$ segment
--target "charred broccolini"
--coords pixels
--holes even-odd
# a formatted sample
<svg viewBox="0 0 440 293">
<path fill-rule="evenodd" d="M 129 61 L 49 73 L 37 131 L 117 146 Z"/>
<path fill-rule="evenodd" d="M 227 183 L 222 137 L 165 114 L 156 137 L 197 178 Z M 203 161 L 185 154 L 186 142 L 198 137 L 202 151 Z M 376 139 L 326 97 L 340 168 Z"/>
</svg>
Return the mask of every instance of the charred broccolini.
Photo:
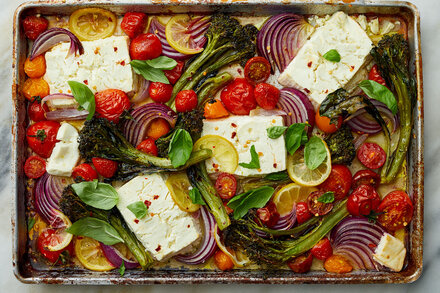
<svg viewBox="0 0 440 293">
<path fill-rule="evenodd" d="M 330 151 L 331 155 L 332 164 L 337 164 L 350 165 L 356 156 L 356 152 L 353 140 L 354 138 L 352 133 L 348 126 L 344 124 L 339 130 L 331 134 L 324 139 Z"/>
</svg>

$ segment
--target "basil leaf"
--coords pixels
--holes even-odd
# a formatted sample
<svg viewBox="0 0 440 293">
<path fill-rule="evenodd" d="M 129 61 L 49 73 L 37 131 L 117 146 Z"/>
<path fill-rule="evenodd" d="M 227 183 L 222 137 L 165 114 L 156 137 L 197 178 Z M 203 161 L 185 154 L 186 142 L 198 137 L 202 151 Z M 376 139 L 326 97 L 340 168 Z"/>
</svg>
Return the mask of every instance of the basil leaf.
<svg viewBox="0 0 440 293">
<path fill-rule="evenodd" d="M 271 173 L 267 175 L 262 179 L 264 179 L 272 181 L 280 181 L 289 179 L 289 176 L 286 171 L 279 171 L 281 172 Z"/>
<path fill-rule="evenodd" d="M 36 221 L 35 218 L 31 217 L 33 218 L 28 218 L 27 225 L 28 231 L 31 231 L 34 226 Z"/>
<path fill-rule="evenodd" d="M 85 84 L 75 81 L 68 81 L 69 86 L 71 90 L 72 94 L 82 109 L 86 109 L 89 113 L 87 117 L 87 120 L 93 119 L 92 118 L 95 112 L 95 97 L 93 93 Z"/>
<path fill-rule="evenodd" d="M 158 69 L 165 70 L 172 70 L 177 64 L 177 63 L 174 59 L 164 56 L 160 56 L 160 57 L 150 60 L 146 60 L 145 63 L 151 67 Z"/>
<path fill-rule="evenodd" d="M 124 260 L 122 260 L 122 262 L 119 268 L 119 272 L 120 276 L 123 276 L 125 273 L 125 268 L 126 270 Z"/>
<path fill-rule="evenodd" d="M 141 75 L 147 80 L 154 82 L 159 82 L 167 84 L 169 84 L 169 82 L 167 78 L 161 69 L 155 68 L 150 66 L 145 62 L 147 61 L 136 60 L 132 60 L 130 63 L 133 69 L 136 73 Z"/>
<path fill-rule="evenodd" d="M 70 226 L 65 231 L 74 235 L 81 236 L 86 236 L 94 239 L 107 245 L 113 245 L 120 242 L 125 242 L 118 233 L 111 225 L 104 221 L 96 218 L 89 217 L 85 217 L 77 221 Z"/>
<path fill-rule="evenodd" d="M 304 157 L 306 165 L 310 170 L 314 170 L 318 167 L 323 163 L 327 156 L 327 153 L 326 148 L 323 142 L 319 137 L 313 135 L 307 143 L 306 143 L 304 151 Z"/>
<path fill-rule="evenodd" d="M 236 196 L 230 201 L 226 204 L 234 210 L 233 217 L 237 220 L 241 218 L 248 213 L 249 210 L 253 208 L 260 208 L 265 206 L 272 196 L 274 192 L 274 188 L 267 186 L 261 187 Z"/>
<path fill-rule="evenodd" d="M 186 163 L 190 156 L 193 148 L 193 144 L 191 136 L 187 130 L 181 129 L 177 129 L 173 135 L 169 147 L 169 157 L 174 168 L 182 166 Z"/>
<path fill-rule="evenodd" d="M 337 50 L 333 49 L 331 49 L 323 55 L 323 58 L 329 61 L 334 62 L 340 62 L 341 58 L 341 57 Z"/>
<path fill-rule="evenodd" d="M 274 127 L 267 128 L 267 133 L 269 138 L 274 139 L 279 138 L 284 133 L 287 128 L 286 126 L 272 126 Z"/>
<path fill-rule="evenodd" d="M 334 202 L 335 198 L 334 196 L 334 192 L 328 191 L 330 192 L 326 192 L 317 199 L 318 202 L 325 203 L 330 203 Z"/>
<path fill-rule="evenodd" d="M 287 150 L 292 156 L 300 146 L 305 144 L 307 141 L 307 133 L 305 129 L 307 125 L 306 123 L 296 123 L 291 125 L 290 125 L 286 132 L 286 142 L 285 142 Z"/>
<path fill-rule="evenodd" d="M 109 184 L 99 182 L 96 180 L 92 181 L 87 181 L 76 183 L 71 185 L 74 191 L 80 198 L 86 204 L 99 209 L 108 210 L 112 209 L 118 202 L 119 198 L 117 191 Z"/>
<path fill-rule="evenodd" d="M 141 219 L 145 217 L 147 215 L 148 209 L 144 202 L 140 201 L 138 201 L 127 205 L 127 209 L 128 209 L 134 214 L 137 219 Z"/>
<path fill-rule="evenodd" d="M 259 156 L 255 149 L 255 147 L 256 146 L 252 145 L 250 150 L 251 156 L 251 161 L 248 163 L 239 163 L 239 165 L 245 168 L 252 169 L 259 169 L 260 167 Z"/>
<path fill-rule="evenodd" d="M 190 190 L 189 191 L 189 196 L 193 204 L 206 205 L 206 203 L 204 201 L 198 188 L 194 187 Z"/>
<path fill-rule="evenodd" d="M 367 96 L 383 103 L 389 108 L 394 116 L 397 112 L 397 102 L 395 97 L 391 91 L 387 87 L 380 84 L 375 81 L 371 80 L 365 80 L 360 82 L 358 86 L 364 91 Z"/>
</svg>

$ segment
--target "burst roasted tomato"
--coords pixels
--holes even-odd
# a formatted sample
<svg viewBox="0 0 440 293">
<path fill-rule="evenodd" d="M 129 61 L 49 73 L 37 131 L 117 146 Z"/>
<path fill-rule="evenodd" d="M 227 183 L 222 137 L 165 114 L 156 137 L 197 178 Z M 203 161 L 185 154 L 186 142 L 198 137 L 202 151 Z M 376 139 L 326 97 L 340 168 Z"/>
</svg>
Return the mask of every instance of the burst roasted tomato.
<svg viewBox="0 0 440 293">
<path fill-rule="evenodd" d="M 350 171 L 347 166 L 341 165 L 332 165 L 332 169 L 330 174 L 328 178 L 318 187 L 324 191 L 334 191 L 335 200 L 339 200 L 344 198 L 348 193 L 350 189 L 352 181 L 352 176 Z"/>
<path fill-rule="evenodd" d="M 225 271 L 233 269 L 234 265 L 233 261 L 232 260 L 227 254 L 220 250 L 219 250 L 215 253 L 214 257 L 214 261 L 216 265 L 220 270 Z"/>
<path fill-rule="evenodd" d="M 72 176 L 75 179 L 82 179 L 86 181 L 92 181 L 99 178 L 97 173 L 90 164 L 86 163 L 82 163 L 74 168 L 73 167 Z"/>
<path fill-rule="evenodd" d="M 309 271 L 312 265 L 313 260 L 313 256 L 310 252 L 306 252 L 305 254 L 298 256 L 287 262 L 287 264 L 291 270 L 295 272 L 296 273 L 305 273 Z"/>
<path fill-rule="evenodd" d="M 154 59 L 158 57 L 162 54 L 162 47 L 161 43 L 159 39 L 156 35 L 149 33 L 145 34 L 142 34 L 138 36 L 131 41 L 129 50 L 130 52 L 131 59 L 136 60 L 149 60 Z"/>
<path fill-rule="evenodd" d="M 95 157 L 97 158 L 92 158 L 92 162 L 97 172 L 102 176 L 106 178 L 111 178 L 116 172 L 118 167 L 118 163 L 109 159 L 101 158 Z"/>
<path fill-rule="evenodd" d="M 370 215 L 370 213 L 376 211 L 380 203 L 380 198 L 378 194 L 374 188 L 370 185 L 359 185 L 349 196 L 347 202 L 347 208 L 350 214 L 356 216 L 360 216 L 364 215 L 365 216 Z"/>
<path fill-rule="evenodd" d="M 257 105 L 254 94 L 254 89 L 252 85 L 245 79 L 241 78 L 237 78 L 229 84 L 222 90 L 221 95 L 221 100 L 224 105 L 228 111 L 236 115 L 248 115 L 251 110 L 255 109 Z"/>
<path fill-rule="evenodd" d="M 151 155 L 156 156 L 158 155 L 158 149 L 156 145 L 154 140 L 151 138 L 147 138 L 137 145 L 136 149 Z"/>
<path fill-rule="evenodd" d="M 318 259 L 323 260 L 324 260 L 332 256 L 333 252 L 331 244 L 328 238 L 323 238 L 316 244 L 315 244 L 311 250 L 311 254 Z"/>
<path fill-rule="evenodd" d="M 215 183 L 215 187 L 217 192 L 222 199 L 224 200 L 228 200 L 235 196 L 236 192 L 237 184 L 236 178 L 231 174 L 225 173 L 221 173 L 218 177 Z"/>
<path fill-rule="evenodd" d="M 176 110 L 179 112 L 187 112 L 191 111 L 196 108 L 198 103 L 198 99 L 197 95 L 194 90 L 183 90 L 178 93 L 176 97 L 175 102 Z"/>
<path fill-rule="evenodd" d="M 130 109 L 130 101 L 126 93 L 120 90 L 116 89 L 107 89 L 102 91 L 95 94 L 95 102 L 96 108 L 95 110 L 98 115 L 96 116 L 105 118 L 117 124 L 121 115 L 124 111 Z"/>
<path fill-rule="evenodd" d="M 65 251 L 68 251 L 70 256 L 72 256 L 74 252 L 73 244 L 72 240 L 69 245 L 63 249 L 56 251 L 51 251 L 47 249 L 47 248 L 52 240 L 51 239 L 53 235 L 57 233 L 56 229 L 50 228 L 45 230 L 38 236 L 37 243 L 37 247 L 39 252 L 47 259 L 53 264 L 58 263 L 56 264 L 61 263 L 62 259 L 61 261 L 60 255 Z"/>
<path fill-rule="evenodd" d="M 360 146 L 360 147 L 357 152 L 357 156 L 359 160 L 362 164 L 368 168 L 373 169 L 378 169 L 378 168 L 382 167 L 386 160 L 386 154 L 384 150 L 378 144 L 374 143 L 365 143 Z"/>
<path fill-rule="evenodd" d="M 165 70 L 163 71 L 170 83 L 174 85 L 179 79 L 182 74 L 185 63 L 182 61 L 177 61 L 176 60 L 177 64 L 173 69 L 169 70 Z"/>
<path fill-rule="evenodd" d="M 28 109 L 28 113 L 29 117 L 32 121 L 37 122 L 46 120 L 45 113 L 49 111 L 49 109 L 47 105 L 45 103 L 42 107 L 40 101 L 39 102 L 37 98 L 35 101 L 29 104 Z"/>
<path fill-rule="evenodd" d="M 269 62 L 266 58 L 258 56 L 250 59 L 247 62 L 244 69 L 244 75 L 247 81 L 254 85 L 258 83 L 264 82 L 269 78 L 271 70 L 271 67 Z"/>
<path fill-rule="evenodd" d="M 266 205 L 265 207 L 257 209 L 256 213 L 259 220 L 267 227 L 272 228 L 278 221 L 280 217 L 280 215 L 277 211 L 276 206 L 272 201 L 269 201 Z"/>
<path fill-rule="evenodd" d="M 379 186 L 381 179 L 379 174 L 371 170 L 365 169 L 367 170 L 361 170 L 357 171 L 353 177 L 352 190 L 356 189 L 358 186 L 363 185 L 372 185 L 376 190 Z"/>
<path fill-rule="evenodd" d="M 46 171 L 46 164 L 45 160 L 38 156 L 30 156 L 26 161 L 24 167 L 24 171 L 27 177 L 30 178 L 35 179 L 41 177 Z"/>
<path fill-rule="evenodd" d="M 278 102 L 280 95 L 280 90 L 274 86 L 266 83 L 261 83 L 257 84 L 254 90 L 254 94 L 257 104 L 262 108 L 268 110 L 275 109 L 276 106 Z"/>
<path fill-rule="evenodd" d="M 313 214 L 311 214 L 308 208 L 308 206 L 306 202 L 298 202 L 296 206 L 296 212 L 297 220 L 298 224 L 301 224 L 313 217 Z"/>
<path fill-rule="evenodd" d="M 333 255 L 326 259 L 324 263 L 324 267 L 327 272 L 336 273 L 347 273 L 352 272 L 353 268 L 346 258 L 340 255 Z"/>
<path fill-rule="evenodd" d="M 309 196 L 308 195 L 307 202 L 309 212 L 315 216 L 320 216 L 324 215 L 328 213 L 332 210 L 334 204 L 330 203 L 324 203 L 317 200 L 326 192 L 320 190 L 312 192 Z"/>
<path fill-rule="evenodd" d="M 385 81 L 381 75 L 380 74 L 378 68 L 379 67 L 375 64 L 371 69 L 369 73 L 368 79 L 371 80 L 372 80 L 384 86 L 387 86 Z"/>
<path fill-rule="evenodd" d="M 158 103 L 165 103 L 169 101 L 172 95 L 173 87 L 171 84 L 167 84 L 159 82 L 151 82 L 149 88 L 149 94 L 152 100 Z"/>
<path fill-rule="evenodd" d="M 322 131 L 326 133 L 333 133 L 335 132 L 341 127 L 342 123 L 342 117 L 338 117 L 338 119 L 336 123 L 332 125 L 330 118 L 324 116 L 320 116 L 319 111 L 316 111 L 315 118 L 315 122 L 317 127 Z"/>
<path fill-rule="evenodd" d="M 23 26 L 26 37 L 30 39 L 31 40 L 36 40 L 38 36 L 48 28 L 48 24 L 49 24 L 48 20 L 43 17 L 31 16 L 27 16 L 23 21 Z"/>
<path fill-rule="evenodd" d="M 61 123 L 54 121 L 41 121 L 33 124 L 28 127 L 26 135 L 27 142 L 29 146 L 33 151 L 39 155 L 44 158 L 48 158 L 51 154 L 54 147 L 56 143 L 56 136 Z"/>
<path fill-rule="evenodd" d="M 379 214 L 378 221 L 383 227 L 389 231 L 395 231 L 407 226 L 412 219 L 413 215 L 413 205 L 411 200 L 406 192 L 400 190 L 396 190 L 387 194 L 380 204 L 377 210 Z"/>
<path fill-rule="evenodd" d="M 127 12 L 124 16 L 122 21 L 121 24 L 121 28 L 131 39 L 135 37 L 143 32 L 147 24 L 148 19 L 146 14 L 137 12 Z"/>
</svg>

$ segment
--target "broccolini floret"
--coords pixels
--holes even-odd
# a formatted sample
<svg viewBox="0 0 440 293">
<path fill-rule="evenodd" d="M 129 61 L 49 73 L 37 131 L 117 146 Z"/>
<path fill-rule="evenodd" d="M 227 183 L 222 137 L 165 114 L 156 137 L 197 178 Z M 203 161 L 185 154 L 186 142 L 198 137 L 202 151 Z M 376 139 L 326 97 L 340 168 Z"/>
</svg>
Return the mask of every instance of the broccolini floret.
<svg viewBox="0 0 440 293">
<path fill-rule="evenodd" d="M 350 165 L 356 156 L 356 152 L 353 140 L 354 140 L 353 134 L 352 134 L 350 129 L 345 123 L 339 130 L 331 134 L 324 139 L 330 151 L 331 155 L 332 164 Z"/>
</svg>

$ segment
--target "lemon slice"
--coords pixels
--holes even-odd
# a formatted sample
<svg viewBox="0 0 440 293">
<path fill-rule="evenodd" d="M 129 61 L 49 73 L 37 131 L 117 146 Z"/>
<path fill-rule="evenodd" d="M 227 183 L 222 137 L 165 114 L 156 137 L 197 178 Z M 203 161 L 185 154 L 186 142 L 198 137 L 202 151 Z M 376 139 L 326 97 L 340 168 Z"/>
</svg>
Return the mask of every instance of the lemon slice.
<svg viewBox="0 0 440 293">
<path fill-rule="evenodd" d="M 217 168 L 219 172 L 234 173 L 238 165 L 238 155 L 237 151 L 232 143 L 226 139 L 222 137 L 215 135 L 206 135 L 197 140 L 193 147 L 194 151 L 205 149 L 210 149 L 213 153 L 213 158 L 216 162 L 218 166 Z"/>
<path fill-rule="evenodd" d="M 86 8 L 80 9 L 72 13 L 69 19 L 69 29 L 82 41 L 91 41 L 100 39 L 112 36 L 116 28 L 117 22 L 116 16 L 110 11 L 98 8 Z"/>
<path fill-rule="evenodd" d="M 305 201 L 310 193 L 317 190 L 317 188 L 304 186 L 299 185 L 295 183 L 292 183 L 285 186 L 278 191 L 273 197 L 273 201 L 276 206 L 278 212 L 281 216 L 285 216 L 291 211 L 295 203 Z"/>
<path fill-rule="evenodd" d="M 168 188 L 174 201 L 182 211 L 189 212 L 193 212 L 197 211 L 201 206 L 193 203 L 189 196 L 189 189 L 191 185 L 187 176 L 186 173 L 178 172 L 180 173 L 174 173 L 169 176 L 166 182 Z"/>
<path fill-rule="evenodd" d="M 200 53 L 204 48 L 197 45 L 188 29 L 189 26 L 193 18 L 186 14 L 180 14 L 176 15 L 169 20 L 166 26 L 165 32 L 168 43 L 176 50 L 181 53 L 186 54 L 195 54 Z"/>
<path fill-rule="evenodd" d="M 68 217 L 66 216 L 62 213 L 58 211 L 57 220 L 56 219 L 57 223 L 59 221 L 63 223 L 58 225 L 61 227 L 57 229 L 55 233 L 51 236 L 50 242 L 48 244 L 46 248 L 50 251 L 58 251 L 63 249 L 69 245 L 72 240 L 73 236 L 72 234 L 65 231 L 65 229 L 71 226 L 72 224 Z"/>
<path fill-rule="evenodd" d="M 214 226 L 213 232 L 214 238 L 220 250 L 230 257 L 236 267 L 243 267 L 249 264 L 251 262 L 250 261 L 247 257 L 247 256 L 237 251 L 238 252 L 233 252 L 231 253 L 223 244 L 217 232 L 217 225 Z"/>
<path fill-rule="evenodd" d="M 75 253 L 79 261 L 88 269 L 95 271 L 107 271 L 116 268 L 108 261 L 103 252 L 98 241 L 88 237 L 77 237 L 75 244 Z"/>
<path fill-rule="evenodd" d="M 323 141 L 327 152 L 327 156 L 325 160 L 317 169 L 311 170 L 306 166 L 304 158 L 304 149 L 298 150 L 292 155 L 288 155 L 287 160 L 287 170 L 290 177 L 294 182 L 300 185 L 305 186 L 316 186 L 320 184 L 326 180 L 330 174 L 331 170 L 331 155 L 329 150 L 325 142 Z"/>
</svg>

